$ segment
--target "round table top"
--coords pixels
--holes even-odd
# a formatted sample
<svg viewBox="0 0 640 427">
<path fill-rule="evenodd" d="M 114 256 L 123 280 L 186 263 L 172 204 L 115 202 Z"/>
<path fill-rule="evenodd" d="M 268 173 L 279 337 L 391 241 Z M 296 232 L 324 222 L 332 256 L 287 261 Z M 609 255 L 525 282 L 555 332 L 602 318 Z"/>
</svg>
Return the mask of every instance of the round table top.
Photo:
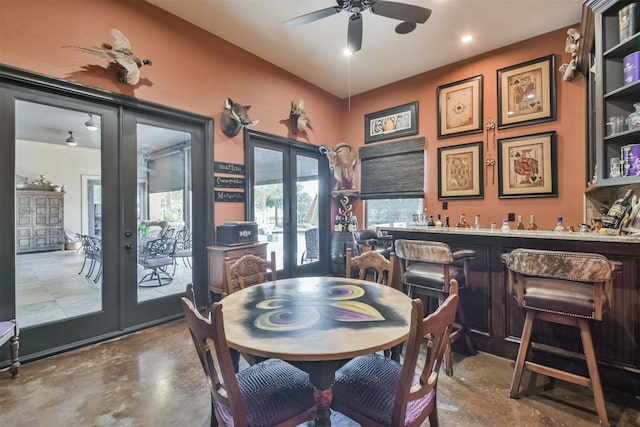
<svg viewBox="0 0 640 427">
<path fill-rule="evenodd" d="M 258 356 L 295 361 L 343 360 L 387 349 L 406 340 L 409 333 L 411 299 L 403 293 L 390 287 L 367 281 L 335 277 L 305 277 L 279 280 L 249 287 L 233 293 L 222 299 L 225 333 L 229 346 L 237 350 Z"/>
</svg>

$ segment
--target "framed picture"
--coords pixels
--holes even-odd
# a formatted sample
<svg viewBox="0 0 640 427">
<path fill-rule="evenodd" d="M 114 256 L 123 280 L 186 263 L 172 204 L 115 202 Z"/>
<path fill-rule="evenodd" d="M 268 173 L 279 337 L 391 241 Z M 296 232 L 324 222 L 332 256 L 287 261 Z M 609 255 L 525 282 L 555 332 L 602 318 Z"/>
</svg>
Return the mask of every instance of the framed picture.
<svg viewBox="0 0 640 427">
<path fill-rule="evenodd" d="M 418 132 L 418 101 L 398 106 L 377 112 L 365 115 L 365 144 L 368 143 L 417 134 Z"/>
<path fill-rule="evenodd" d="M 483 95 L 483 76 L 480 75 L 460 81 L 444 85 L 438 87 L 438 139 L 482 132 L 483 114 L 482 115 Z"/>
<path fill-rule="evenodd" d="M 554 55 L 544 57 L 501 69 L 497 70 L 498 98 L 498 129 L 556 120 L 556 96 Z"/>
<path fill-rule="evenodd" d="M 439 200 L 457 199 L 466 199 L 483 198 L 483 170 L 482 166 L 483 156 L 483 146 L 482 142 L 476 142 L 467 144 L 438 148 L 438 196 Z"/>
<path fill-rule="evenodd" d="M 557 179 L 556 136 L 555 131 L 510 138 L 498 139 L 498 164 L 499 198 L 548 197 L 557 197 Z"/>
</svg>

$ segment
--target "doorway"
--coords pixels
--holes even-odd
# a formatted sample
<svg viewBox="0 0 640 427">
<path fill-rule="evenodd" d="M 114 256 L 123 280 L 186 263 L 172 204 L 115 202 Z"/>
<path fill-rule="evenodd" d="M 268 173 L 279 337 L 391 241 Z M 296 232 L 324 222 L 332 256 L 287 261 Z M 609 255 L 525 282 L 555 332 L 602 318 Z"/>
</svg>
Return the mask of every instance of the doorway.
<svg viewBox="0 0 640 427">
<path fill-rule="evenodd" d="M 206 271 L 205 246 L 211 243 L 213 215 L 212 186 L 206 178 L 210 173 L 212 119 L 114 94 L 110 94 L 62 81 L 51 82 L 29 72 L 3 67 L 0 71 L 0 106 L 3 110 L 0 149 L 0 235 L 8 237 L 0 240 L 0 312 L 4 318 L 16 318 L 21 329 L 21 359 L 27 360 L 118 335 L 182 316 L 180 298 L 188 283 L 193 283 L 200 301 L 206 301 Z M 158 237 L 176 242 L 176 248 L 190 247 L 190 252 L 182 259 L 175 258 L 175 251 L 161 272 L 165 280 L 158 283 L 141 279 L 156 266 L 142 261 L 149 236 L 139 232 L 143 223 L 150 229 L 158 228 Z"/>
<path fill-rule="evenodd" d="M 275 251 L 278 277 L 294 277 L 326 274 L 329 270 L 328 253 L 330 231 L 328 217 L 324 212 L 329 212 L 330 194 L 328 183 L 328 165 L 326 159 L 315 146 L 251 130 L 245 130 L 245 160 L 247 164 L 247 192 L 246 217 L 258 223 L 259 240 L 268 242 L 267 252 Z"/>
</svg>

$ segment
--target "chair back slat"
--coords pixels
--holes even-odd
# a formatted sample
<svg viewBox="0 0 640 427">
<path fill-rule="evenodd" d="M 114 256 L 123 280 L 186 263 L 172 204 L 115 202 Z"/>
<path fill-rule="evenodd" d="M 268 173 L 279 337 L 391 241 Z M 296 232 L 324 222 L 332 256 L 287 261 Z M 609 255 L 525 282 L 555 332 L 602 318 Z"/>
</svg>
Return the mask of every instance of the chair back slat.
<svg viewBox="0 0 640 427">
<path fill-rule="evenodd" d="M 236 425 L 248 425 L 246 405 L 242 399 L 238 382 L 235 374 L 229 349 L 224 331 L 222 309 L 222 305 L 218 303 L 213 303 L 208 319 L 204 318 L 197 310 L 191 300 L 193 293 L 187 292 L 187 297 L 181 297 L 188 327 L 203 369 L 206 376 L 210 392 L 216 406 L 222 405 L 228 408 Z"/>
<path fill-rule="evenodd" d="M 419 299 L 412 300 L 411 329 L 403 364 L 398 393 L 394 404 L 393 417 L 394 422 L 401 422 L 405 420 L 408 403 L 412 401 L 423 397 L 436 388 L 440 368 L 449 339 L 449 335 L 454 322 L 458 304 L 457 285 L 451 287 L 451 293 L 435 312 L 423 319 L 423 302 Z M 424 355 L 422 366 L 419 370 L 419 381 L 414 381 L 420 355 Z"/>
</svg>

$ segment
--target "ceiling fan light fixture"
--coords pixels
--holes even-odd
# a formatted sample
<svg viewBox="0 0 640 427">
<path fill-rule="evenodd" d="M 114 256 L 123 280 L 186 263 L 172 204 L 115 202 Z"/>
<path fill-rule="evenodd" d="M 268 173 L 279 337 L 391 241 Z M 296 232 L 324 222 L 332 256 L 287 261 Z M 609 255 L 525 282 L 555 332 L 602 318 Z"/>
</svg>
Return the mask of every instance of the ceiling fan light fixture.
<svg viewBox="0 0 640 427">
<path fill-rule="evenodd" d="M 69 138 L 66 139 L 66 144 L 70 146 L 77 146 L 77 142 L 74 137 L 72 131 L 68 131 L 70 135 Z"/>
<path fill-rule="evenodd" d="M 84 123 L 85 127 L 89 130 L 91 131 L 95 131 L 99 129 L 99 127 L 97 123 L 93 120 L 92 114 L 89 113 L 88 116 L 89 114 L 90 119 Z"/>
<path fill-rule="evenodd" d="M 411 32 L 416 29 L 417 25 L 417 24 L 413 22 L 409 22 L 405 21 L 398 24 L 395 28 L 395 32 L 399 34 L 407 34 Z"/>
</svg>

